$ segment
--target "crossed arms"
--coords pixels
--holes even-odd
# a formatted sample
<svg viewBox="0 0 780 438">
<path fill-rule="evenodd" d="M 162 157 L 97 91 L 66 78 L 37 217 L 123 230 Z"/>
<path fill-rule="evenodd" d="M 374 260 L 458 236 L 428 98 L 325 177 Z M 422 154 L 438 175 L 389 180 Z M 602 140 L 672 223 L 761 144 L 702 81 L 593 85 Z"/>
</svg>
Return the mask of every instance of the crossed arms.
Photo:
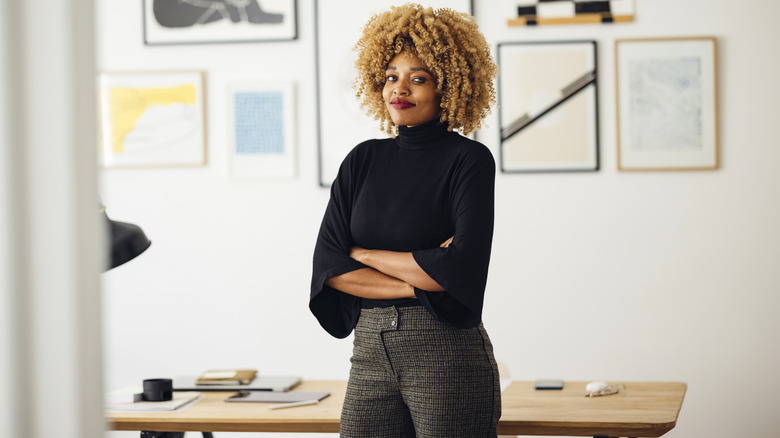
<svg viewBox="0 0 780 438">
<path fill-rule="evenodd" d="M 418 288 L 427 291 L 445 291 L 442 287 L 425 272 L 415 261 L 411 252 L 400 252 L 381 250 L 370 250 L 355 246 L 351 248 L 350 257 L 362 263 L 367 267 L 329 278 L 324 282 L 330 287 L 355 296 L 372 299 L 382 299 L 415 298 L 414 288 Z M 454 239 L 450 238 L 439 246 L 445 249 Z"/>
</svg>

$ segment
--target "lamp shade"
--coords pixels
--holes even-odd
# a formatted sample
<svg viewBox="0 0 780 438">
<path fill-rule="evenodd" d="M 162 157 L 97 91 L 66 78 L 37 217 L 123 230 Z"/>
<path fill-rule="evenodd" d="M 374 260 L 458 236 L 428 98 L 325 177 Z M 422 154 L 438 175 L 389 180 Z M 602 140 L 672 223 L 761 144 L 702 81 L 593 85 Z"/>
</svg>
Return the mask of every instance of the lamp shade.
<svg viewBox="0 0 780 438">
<path fill-rule="evenodd" d="M 104 210 L 103 215 L 109 231 L 110 247 L 110 263 L 107 269 L 111 269 L 121 265 L 141 254 L 152 244 L 140 227 L 136 225 L 128 223 L 111 220 Z"/>
</svg>

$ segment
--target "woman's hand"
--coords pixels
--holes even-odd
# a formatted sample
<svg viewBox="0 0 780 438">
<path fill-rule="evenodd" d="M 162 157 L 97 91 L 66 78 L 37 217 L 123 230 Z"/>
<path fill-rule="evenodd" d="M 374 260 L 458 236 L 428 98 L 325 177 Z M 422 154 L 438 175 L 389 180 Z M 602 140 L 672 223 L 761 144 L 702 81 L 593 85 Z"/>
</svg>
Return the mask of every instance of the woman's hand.
<svg viewBox="0 0 780 438">
<path fill-rule="evenodd" d="M 441 248 L 445 248 L 449 247 L 449 246 L 452 242 L 454 238 L 454 237 L 455 236 L 451 237 L 441 244 L 440 245 Z"/>
</svg>

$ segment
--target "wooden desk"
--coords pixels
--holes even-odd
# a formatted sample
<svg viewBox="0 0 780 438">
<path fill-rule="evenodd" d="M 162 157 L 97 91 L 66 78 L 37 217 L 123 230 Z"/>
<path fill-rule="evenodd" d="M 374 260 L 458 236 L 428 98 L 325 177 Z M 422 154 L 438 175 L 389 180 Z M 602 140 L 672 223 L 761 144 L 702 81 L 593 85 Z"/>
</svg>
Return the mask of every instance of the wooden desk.
<svg viewBox="0 0 780 438">
<path fill-rule="evenodd" d="M 625 389 L 618 394 L 592 398 L 585 397 L 585 382 L 566 382 L 564 390 L 534 391 L 532 382 L 514 381 L 502 394 L 502 415 L 498 427 L 499 435 L 546 435 L 569 436 L 658 437 L 675 427 L 686 389 L 686 384 L 662 382 L 625 382 Z M 346 381 L 305 381 L 294 390 L 309 391 L 330 391 L 331 395 L 316 405 L 270 411 L 265 403 L 225 403 L 224 399 L 235 392 L 203 392 L 205 398 L 179 412 L 117 412 L 105 413 L 111 430 L 239 432 L 301 432 L 338 433 L 339 417 L 345 393 Z"/>
<path fill-rule="evenodd" d="M 687 385 L 683 383 L 663 382 L 624 382 L 625 388 L 618 394 L 599 397 L 585 397 L 585 382 L 565 382 L 564 390 L 534 390 L 532 382 L 515 381 L 502 393 L 502 416 L 498 425 L 499 434 L 516 435 L 596 436 L 619 437 L 659 437 L 675 427 Z"/>
<path fill-rule="evenodd" d="M 154 431 L 261 432 L 322 432 L 337 433 L 339 429 L 339 417 L 346 390 L 346 381 L 304 381 L 293 390 L 308 391 L 328 391 L 332 394 L 315 405 L 276 410 L 272 410 L 267 407 L 278 403 L 248 403 L 224 402 L 226 398 L 236 392 L 203 392 L 204 398 L 178 412 L 111 412 L 106 414 L 111 430 Z"/>
</svg>

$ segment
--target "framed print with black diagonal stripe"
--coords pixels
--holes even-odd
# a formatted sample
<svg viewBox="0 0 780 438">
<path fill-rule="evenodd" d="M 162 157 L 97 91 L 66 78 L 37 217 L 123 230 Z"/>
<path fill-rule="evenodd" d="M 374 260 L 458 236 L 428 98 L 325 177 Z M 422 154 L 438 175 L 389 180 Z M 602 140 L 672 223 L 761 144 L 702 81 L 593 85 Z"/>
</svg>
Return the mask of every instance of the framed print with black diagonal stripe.
<svg viewBox="0 0 780 438">
<path fill-rule="evenodd" d="M 500 43 L 498 47 L 499 81 L 500 162 L 502 173 L 593 171 L 599 170 L 599 150 L 596 41 L 525 42 Z"/>
</svg>

